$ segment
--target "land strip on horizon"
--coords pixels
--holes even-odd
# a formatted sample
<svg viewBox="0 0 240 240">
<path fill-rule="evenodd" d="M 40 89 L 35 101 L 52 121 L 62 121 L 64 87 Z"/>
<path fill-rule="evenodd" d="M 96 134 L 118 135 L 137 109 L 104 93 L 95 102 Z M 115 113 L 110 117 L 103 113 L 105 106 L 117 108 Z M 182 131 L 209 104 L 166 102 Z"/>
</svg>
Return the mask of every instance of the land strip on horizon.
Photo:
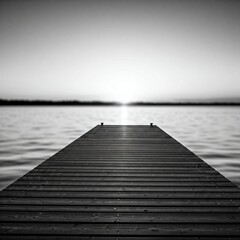
<svg viewBox="0 0 240 240">
<path fill-rule="evenodd" d="M 120 106 L 124 105 L 129 106 L 240 106 L 240 101 L 213 101 L 209 100 L 205 101 L 201 100 L 195 101 L 196 100 L 182 101 L 164 101 L 158 102 L 138 101 L 126 103 L 123 103 L 115 101 L 89 101 L 67 100 L 24 100 L 16 100 L 0 99 L 0 106 Z"/>
</svg>

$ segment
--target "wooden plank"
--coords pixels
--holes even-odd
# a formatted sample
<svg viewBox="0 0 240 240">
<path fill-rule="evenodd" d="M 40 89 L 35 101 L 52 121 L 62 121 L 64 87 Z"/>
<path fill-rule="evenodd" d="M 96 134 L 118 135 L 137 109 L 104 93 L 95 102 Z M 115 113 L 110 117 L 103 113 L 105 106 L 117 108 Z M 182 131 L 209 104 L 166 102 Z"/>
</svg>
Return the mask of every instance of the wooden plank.
<svg viewBox="0 0 240 240">
<path fill-rule="evenodd" d="M 66 196 L 61 198 L 47 197 L 39 197 L 41 196 L 34 197 L 30 195 L 30 197 L 26 196 L 24 197 L 16 196 L 12 197 L 10 196 L 6 197 L 2 196 L 1 199 L 1 204 L 18 205 L 39 205 L 43 206 L 47 205 L 56 206 L 61 206 L 65 205 L 78 206 L 82 205 L 91 206 L 112 206 L 116 207 L 121 206 L 126 206 L 130 207 L 137 206 L 152 207 L 156 206 L 161 207 L 236 207 L 236 212 L 240 203 L 240 199 L 235 199 L 229 198 L 222 196 L 222 198 L 160 198 L 155 199 L 147 198 L 105 198 L 99 198 L 95 197 L 89 198 L 75 198 Z"/>
<path fill-rule="evenodd" d="M 102 237 L 100 236 L 92 235 L 92 239 L 97 240 L 160 240 L 211 240 L 220 240 L 218 239 L 225 240 L 237 240 L 237 237 L 219 236 L 216 237 L 212 236 L 211 237 L 205 236 L 193 237 L 195 236 L 186 236 L 182 237 L 174 236 L 166 236 L 162 237 L 156 236 L 136 236 L 138 237 L 132 236 L 118 236 L 117 238 L 113 236 L 106 236 L 106 235 Z M 56 235 L 52 236 L 48 235 L 47 236 L 41 235 L 7 235 L 9 236 L 4 236 L 3 240 L 10 240 L 14 239 L 23 240 L 62 240 L 66 240 L 66 236 L 64 235 Z M 89 236 L 71 235 L 67 235 L 67 239 L 72 240 L 89 240 Z"/>
<path fill-rule="evenodd" d="M 143 213 L 101 213 L 97 212 L 95 213 L 73 212 L 62 212 L 50 211 L 52 212 L 35 211 L 27 212 L 23 211 L 21 212 L 9 211 L 7 212 L 2 212 L 0 217 L 0 221 L 7 222 L 43 222 L 54 223 L 52 222 L 61 223 L 117 223 L 115 222 L 124 223 L 142 223 L 146 224 L 151 223 L 165 223 L 163 224 L 172 223 L 224 223 L 228 224 L 229 223 L 240 224 L 240 212 L 236 213 L 220 212 L 209 212 L 205 213 L 199 212 L 195 214 L 184 212 L 185 213 L 177 212 L 169 212 L 167 213 L 161 212 L 161 214 L 152 212 L 150 213 L 147 212 Z"/>
<path fill-rule="evenodd" d="M 52 170 L 50 171 L 45 171 L 37 169 L 33 169 L 32 171 L 27 174 L 27 176 L 64 176 L 79 177 L 83 176 L 90 177 L 95 177 L 99 176 L 104 177 L 115 177 L 113 176 L 120 177 L 129 177 L 133 178 L 137 177 L 152 178 L 160 177 L 165 178 L 173 178 L 171 177 L 180 178 L 178 179 L 187 177 L 194 178 L 205 177 L 210 179 L 215 178 L 220 178 L 225 179 L 223 176 L 216 172 L 213 172 L 212 174 L 200 172 L 198 173 L 181 173 L 183 172 L 177 173 L 149 173 L 151 172 L 143 173 L 129 173 L 123 172 L 119 173 L 107 172 L 100 172 L 102 173 L 96 172 L 93 173 L 89 172 L 87 173 L 78 171 L 78 172 L 57 172 Z"/>
<path fill-rule="evenodd" d="M 65 170 L 63 171 L 73 170 L 77 171 L 78 168 L 82 171 L 86 170 L 87 171 L 91 170 L 96 171 L 119 171 L 124 171 L 133 172 L 131 171 L 138 172 L 150 172 L 148 171 L 154 172 L 169 171 L 180 172 L 178 171 L 185 172 L 195 172 L 202 171 L 210 173 L 214 172 L 214 170 L 210 168 L 190 167 L 192 166 L 186 167 L 161 167 L 157 166 L 153 167 L 148 167 L 144 166 L 138 167 L 132 167 L 128 166 L 120 167 L 117 166 L 113 167 L 103 166 L 105 167 L 93 166 L 77 166 L 79 165 L 73 166 L 75 165 L 69 166 L 48 166 L 41 165 L 38 169 L 48 170 L 52 169 L 57 170 Z"/>
<path fill-rule="evenodd" d="M 150 205 L 144 206 L 133 206 L 109 205 L 102 205 L 103 204 L 95 205 L 73 205 L 65 203 L 65 205 L 57 205 L 58 201 L 57 203 L 50 202 L 53 204 L 51 206 L 49 200 L 48 202 L 49 205 L 42 205 L 38 204 L 34 205 L 29 200 L 27 205 L 24 201 L 20 202 L 18 200 L 17 204 L 5 204 L 0 205 L 0 210 L 3 212 L 7 212 L 11 211 L 18 212 L 64 212 L 99 213 L 109 213 L 107 212 L 115 213 L 113 212 L 122 213 L 189 213 L 193 214 L 198 213 L 240 213 L 240 209 L 232 204 L 232 206 L 228 206 L 217 204 L 214 206 L 206 206 L 199 204 L 199 206 L 180 206 L 181 204 L 180 202 L 178 206 L 148 206 Z"/>
<path fill-rule="evenodd" d="M 177 191 L 169 192 L 134 192 L 130 191 L 126 192 L 120 191 L 111 191 L 105 192 L 100 190 L 98 191 L 56 191 L 48 190 L 50 191 L 34 190 L 36 191 L 30 190 L 23 191 L 21 190 L 7 190 L 2 193 L 2 197 L 40 197 L 63 198 L 70 198 L 68 197 L 75 198 L 111 198 L 122 199 L 120 198 L 129 199 L 133 198 L 138 199 L 149 199 L 147 198 L 156 199 L 182 198 L 186 199 L 199 198 L 197 199 L 204 198 L 211 198 L 216 199 L 220 198 L 239 199 L 240 197 L 240 192 L 221 192 L 223 191 L 215 192 L 210 192 L 212 191 L 206 192 L 207 191 L 197 192 L 192 191 L 186 192 L 175 192 Z"/>
<path fill-rule="evenodd" d="M 129 236 L 170 236 L 185 236 L 183 235 L 194 236 L 239 236 L 240 232 L 239 228 L 239 224 L 162 224 L 158 224 L 154 223 L 150 224 L 129 224 L 131 223 L 123 224 L 117 223 L 111 224 L 97 223 L 48 223 L 50 222 L 43 223 L 35 222 L 21 223 L 17 222 L 9 223 L 8 222 L 2 224 L 1 228 L 2 234 L 21 234 L 19 235 L 26 234 L 51 235 L 87 235 L 89 236 L 94 235 L 98 235 L 102 236 L 109 235 L 122 236 L 120 235 Z"/>
<path fill-rule="evenodd" d="M 31 175 L 29 174 L 27 175 L 22 177 L 20 181 L 15 182 L 16 184 L 21 181 L 27 181 L 31 182 L 36 181 L 57 181 L 62 183 L 66 183 L 69 181 L 73 182 L 77 181 L 86 182 L 99 182 L 97 183 L 106 182 L 139 182 L 152 182 L 152 183 L 156 182 L 163 183 L 168 182 L 166 183 L 183 182 L 190 182 L 194 183 L 201 182 L 211 182 L 218 183 L 216 182 L 231 184 L 232 186 L 232 183 L 228 181 L 224 178 L 222 176 L 216 177 L 208 177 L 208 178 L 203 176 L 201 177 L 147 177 L 138 177 L 134 176 L 130 177 L 115 177 L 107 176 L 103 177 L 87 176 L 88 177 L 80 176 L 68 176 L 54 175 L 56 174 L 51 175 L 51 174 L 46 176 L 46 174 L 42 175 L 42 174 L 39 175 L 35 174 Z"/>
<path fill-rule="evenodd" d="M 163 239 L 167 240 L 188 239 L 240 239 L 240 189 L 169 135 L 156 126 L 139 125 L 135 126 L 107 125 L 102 126 L 98 125 L 5 189 L 0 194 L 0 229 L 3 239 L 126 239 Z"/>
<path fill-rule="evenodd" d="M 160 186 L 162 187 L 156 186 L 124 186 L 126 187 L 118 186 L 104 186 L 106 185 L 98 186 L 75 186 L 63 185 L 59 186 L 59 185 L 54 186 L 50 185 L 19 185 L 15 184 L 8 187 L 8 191 L 14 190 L 17 191 L 57 191 L 66 192 L 64 191 L 71 192 L 126 192 L 147 192 L 151 193 L 152 192 L 163 193 L 176 192 L 174 193 L 181 192 L 205 192 L 203 193 L 209 192 L 213 193 L 218 192 L 224 192 L 237 193 L 240 197 L 240 191 L 234 186 L 226 187 L 210 186 L 200 187 L 196 186 L 196 187 L 187 186 L 181 187 L 183 186 Z"/>
<path fill-rule="evenodd" d="M 58 166 L 62 167 L 66 166 L 85 167 L 85 166 L 90 167 L 104 167 L 102 166 L 111 167 L 120 167 L 124 165 L 124 166 L 129 167 L 138 167 L 140 166 L 145 168 L 152 167 L 158 167 L 167 168 L 165 167 L 176 168 L 210 168 L 208 165 L 204 164 L 186 163 L 178 163 L 174 162 L 170 163 L 166 163 L 156 162 L 158 163 L 150 162 L 130 162 L 132 163 L 124 162 L 107 162 L 93 161 L 86 163 L 79 163 L 79 161 L 71 162 L 69 161 L 65 163 L 61 163 L 57 162 L 53 161 L 55 162 L 50 162 L 42 164 L 41 163 L 41 167 L 48 167 L 52 166 L 54 167 Z"/>
<path fill-rule="evenodd" d="M 18 181 L 13 185 L 24 186 L 82 186 L 86 187 L 97 186 L 105 186 L 126 187 L 197 187 L 195 186 L 204 187 L 232 187 L 233 185 L 232 183 L 225 181 L 227 182 L 220 182 L 202 181 L 204 182 L 198 181 L 182 181 L 184 182 L 178 181 L 172 181 L 174 182 L 166 181 L 165 182 L 159 181 L 124 181 L 114 181 L 116 180 L 110 181 L 90 181 L 89 179 L 86 181 L 80 180 L 66 180 L 65 178 L 65 181 L 59 180 L 46 180 L 48 181 L 41 180 L 35 181 L 37 180 L 31 180 L 27 181 L 23 180 Z"/>
<path fill-rule="evenodd" d="M 139 173 L 144 173 L 151 174 L 155 173 L 160 174 L 176 174 L 190 174 L 207 173 L 211 175 L 215 174 L 216 175 L 220 175 L 212 169 L 205 170 L 203 169 L 183 169 L 185 168 L 179 169 L 172 169 L 171 171 L 171 168 L 167 169 L 159 169 L 155 168 L 149 169 L 142 168 L 144 169 L 132 169 L 124 168 L 120 169 L 116 168 L 114 169 L 108 168 L 94 168 L 86 168 L 84 169 L 75 167 L 69 168 L 65 168 L 67 167 L 61 168 L 62 167 L 56 168 L 58 167 L 52 168 L 48 167 L 44 168 L 40 167 L 39 168 L 34 170 L 34 172 L 41 172 L 46 173 L 50 172 L 63 173 L 77 173 L 75 172 L 82 173 Z"/>
</svg>

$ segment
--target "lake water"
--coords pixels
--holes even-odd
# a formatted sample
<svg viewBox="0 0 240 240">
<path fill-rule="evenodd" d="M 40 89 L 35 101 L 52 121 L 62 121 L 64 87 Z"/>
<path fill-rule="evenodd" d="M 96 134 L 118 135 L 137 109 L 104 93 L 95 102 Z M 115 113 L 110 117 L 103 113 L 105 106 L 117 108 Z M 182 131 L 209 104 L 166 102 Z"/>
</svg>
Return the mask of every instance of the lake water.
<svg viewBox="0 0 240 240">
<path fill-rule="evenodd" d="M 148 124 L 152 122 L 160 127 L 191 150 L 233 182 L 240 186 L 240 107 L 161 107 L 128 107 L 124 106 L 122 107 L 0 107 L 0 188 L 2 189 L 27 172 L 96 125 L 103 121 L 106 124 Z"/>
</svg>

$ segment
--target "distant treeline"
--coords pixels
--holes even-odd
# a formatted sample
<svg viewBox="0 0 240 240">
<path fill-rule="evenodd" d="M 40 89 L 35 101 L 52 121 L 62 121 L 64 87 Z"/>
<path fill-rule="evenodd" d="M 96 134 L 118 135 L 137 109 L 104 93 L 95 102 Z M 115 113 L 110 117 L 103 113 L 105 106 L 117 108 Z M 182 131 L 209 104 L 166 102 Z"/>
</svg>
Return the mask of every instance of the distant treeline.
<svg viewBox="0 0 240 240">
<path fill-rule="evenodd" d="M 92 101 L 82 101 L 72 100 L 60 101 L 42 100 L 10 100 L 0 99 L 0 106 L 5 106 L 3 105 L 12 106 L 55 106 L 107 106 L 120 105 L 120 103 L 114 102 L 110 102 Z"/>
<path fill-rule="evenodd" d="M 131 106 L 240 106 L 240 102 L 133 102 L 125 104 L 124 104 L 117 102 L 113 102 L 91 101 L 79 101 L 75 100 L 71 101 L 71 100 L 62 101 L 40 100 L 12 100 L 0 99 L 0 106 L 120 106 L 124 105 Z"/>
</svg>

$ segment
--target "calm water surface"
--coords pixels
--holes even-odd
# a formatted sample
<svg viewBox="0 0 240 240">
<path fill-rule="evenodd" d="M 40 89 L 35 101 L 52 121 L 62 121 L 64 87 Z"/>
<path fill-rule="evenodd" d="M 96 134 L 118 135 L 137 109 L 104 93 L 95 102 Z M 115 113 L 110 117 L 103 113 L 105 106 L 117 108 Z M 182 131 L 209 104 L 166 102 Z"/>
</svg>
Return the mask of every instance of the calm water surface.
<svg viewBox="0 0 240 240">
<path fill-rule="evenodd" d="M 240 107 L 0 107 L 0 188 L 2 189 L 52 155 L 90 129 L 101 122 L 108 124 L 148 124 L 152 122 L 164 130 L 191 150 L 232 181 L 240 186 Z"/>
</svg>

